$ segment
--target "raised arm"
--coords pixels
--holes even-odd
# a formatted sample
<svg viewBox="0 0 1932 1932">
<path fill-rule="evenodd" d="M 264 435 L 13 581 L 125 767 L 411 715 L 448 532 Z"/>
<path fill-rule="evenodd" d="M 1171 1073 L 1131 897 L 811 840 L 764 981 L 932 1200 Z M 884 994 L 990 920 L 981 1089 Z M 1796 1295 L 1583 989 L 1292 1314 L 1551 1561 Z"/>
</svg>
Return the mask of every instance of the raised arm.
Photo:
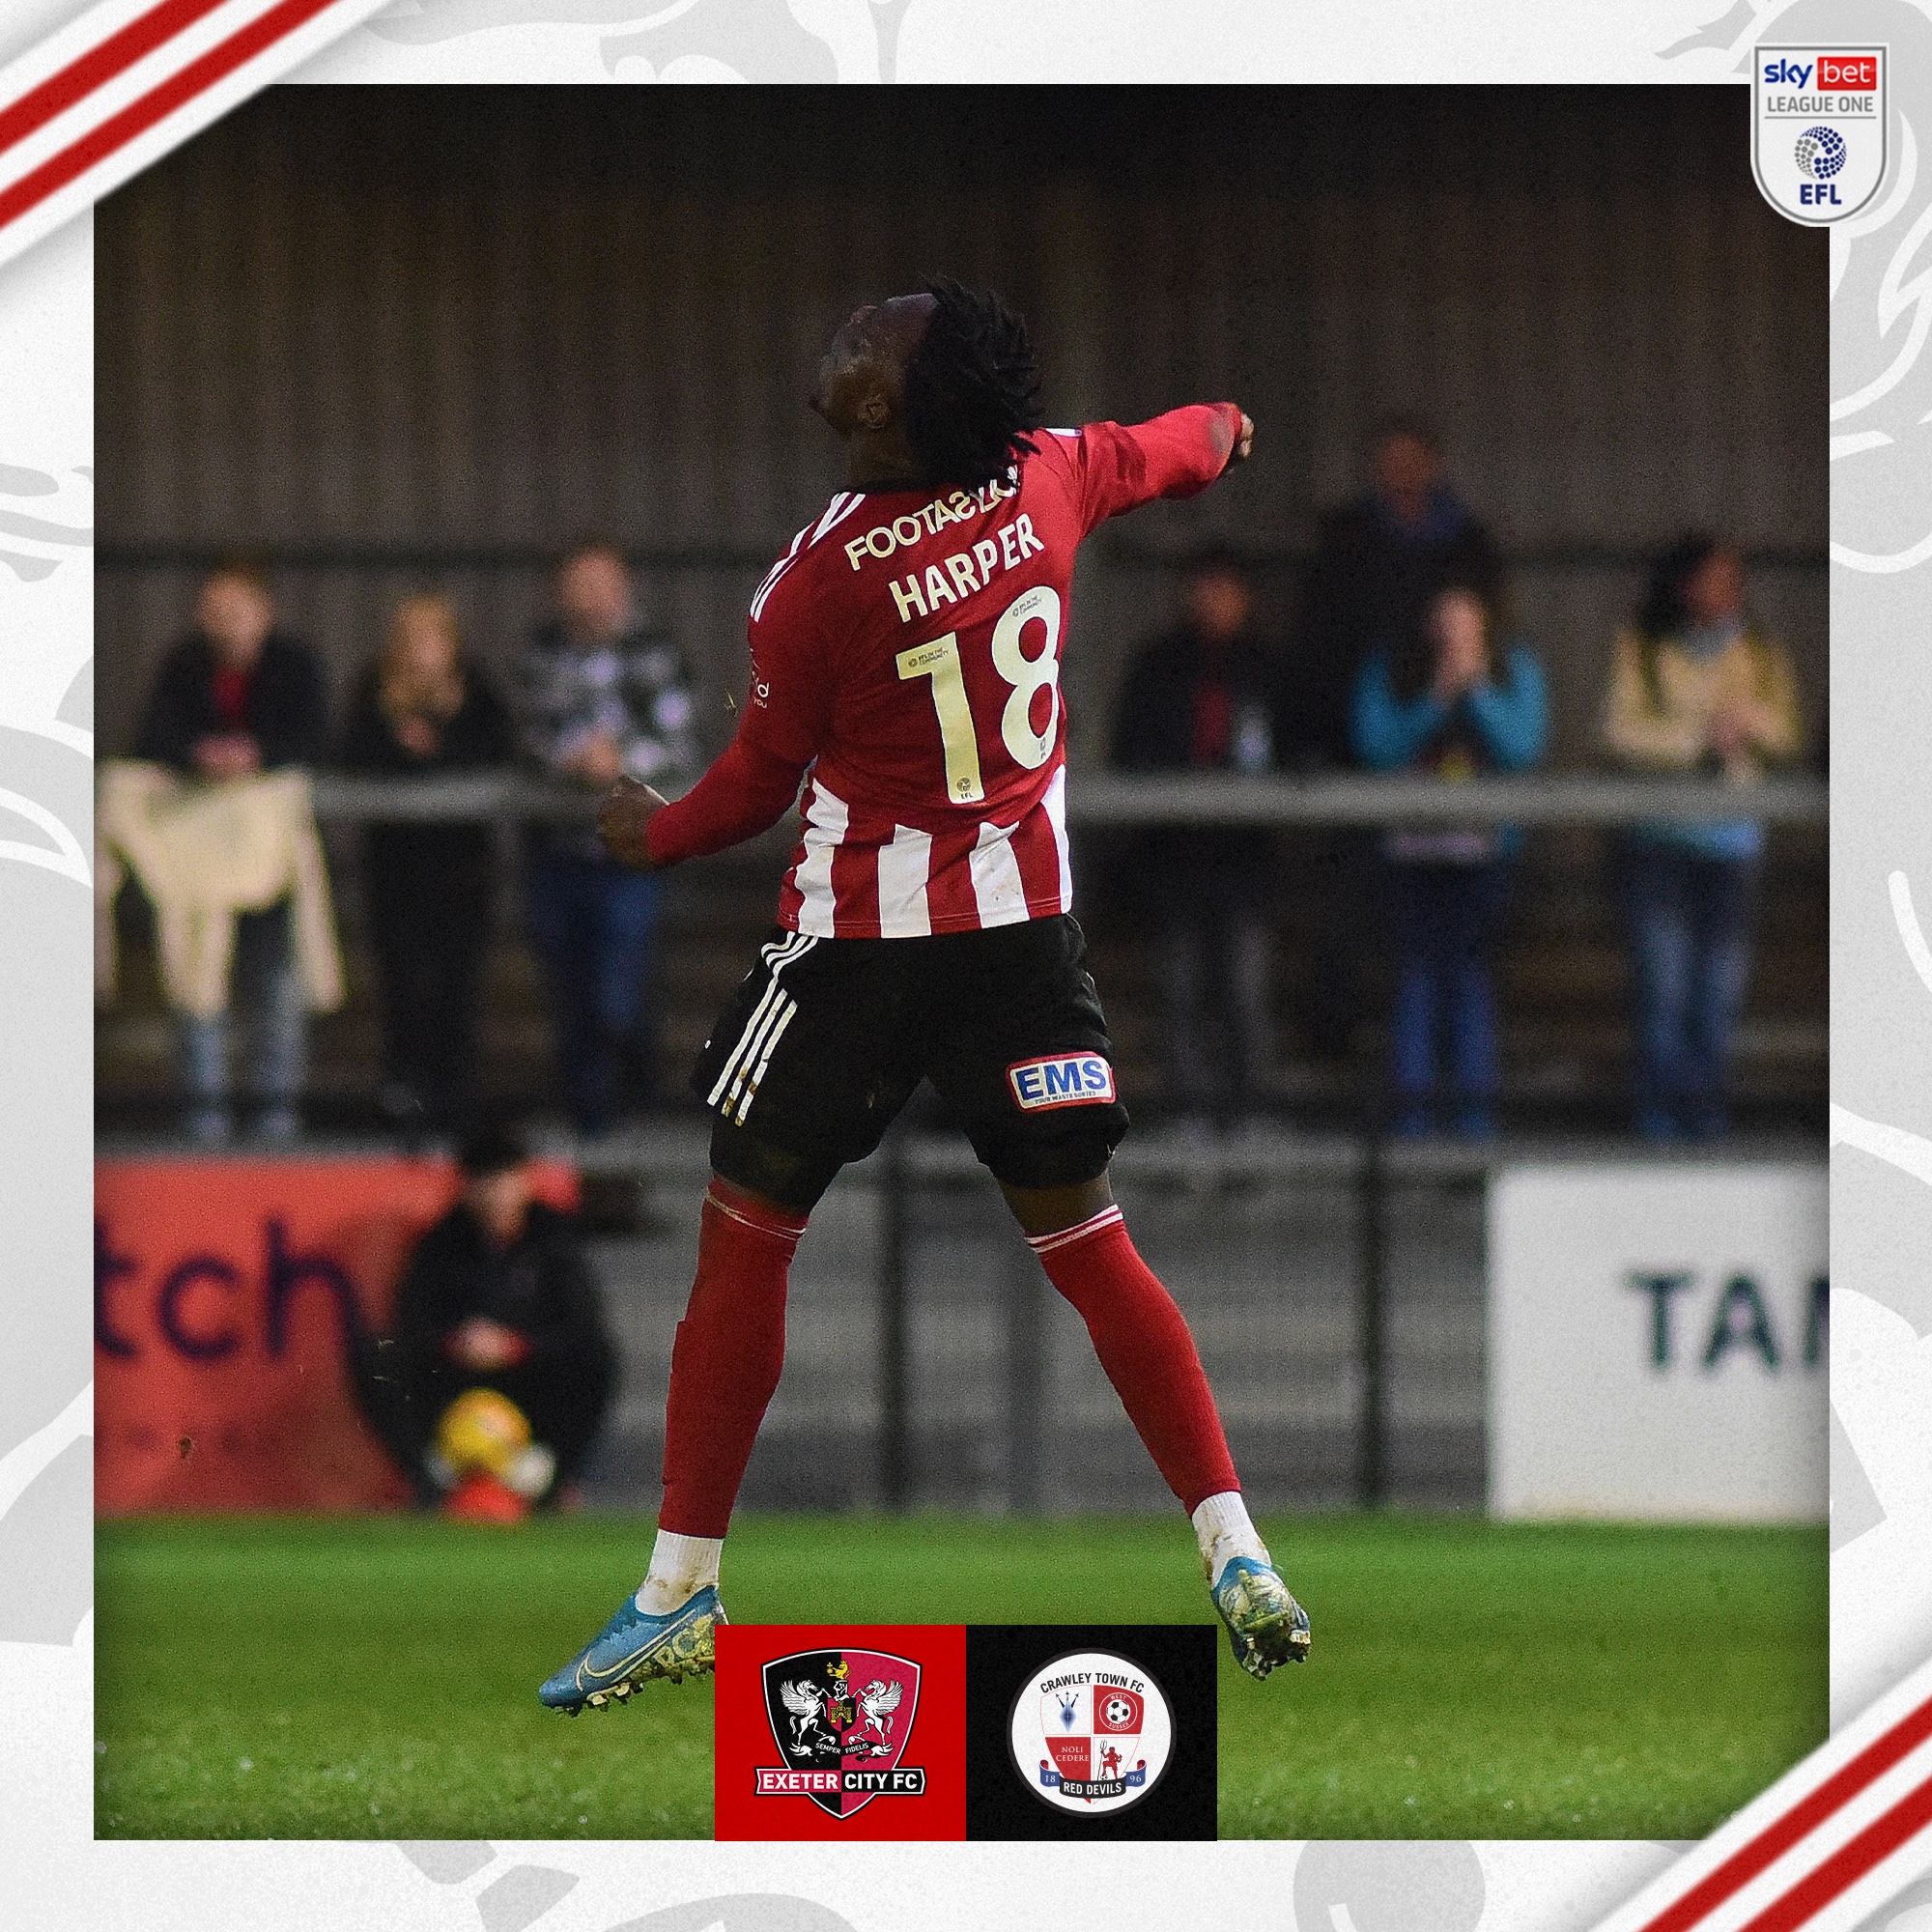
<svg viewBox="0 0 1932 1932">
<path fill-rule="evenodd" d="M 1355 753 L 1368 768 L 1378 771 L 1398 770 L 1407 765 L 1450 716 L 1449 708 L 1427 687 L 1406 701 L 1397 696 L 1388 652 L 1377 649 L 1366 658 L 1358 674 L 1351 700 L 1350 736 Z"/>
<path fill-rule="evenodd" d="M 1048 431 L 1043 434 L 1061 443 L 1075 471 L 1086 528 L 1158 497 L 1189 497 L 1251 453 L 1254 423 L 1236 404 L 1225 402 L 1183 407 L 1133 426 L 1100 421 L 1072 432 Z"/>
<path fill-rule="evenodd" d="M 1779 644 L 1762 640 L 1758 645 L 1758 687 L 1756 695 L 1756 716 L 1749 721 L 1753 727 L 1749 735 L 1750 747 L 1764 759 L 1775 763 L 1795 760 L 1804 750 L 1804 732 L 1794 668 L 1788 652 Z"/>
<path fill-rule="evenodd" d="M 1626 631 L 1617 637 L 1600 733 L 1602 747 L 1622 763 L 1653 769 L 1686 771 L 1693 768 L 1707 748 L 1708 736 L 1705 721 L 1690 714 L 1660 709 L 1653 700 L 1636 639 Z"/>
<path fill-rule="evenodd" d="M 1497 768 L 1507 772 L 1525 770 L 1543 758 L 1548 739 L 1548 703 L 1546 682 L 1537 657 L 1526 645 L 1516 644 L 1507 651 L 1501 679 L 1485 679 L 1470 690 L 1464 700 Z"/>
</svg>

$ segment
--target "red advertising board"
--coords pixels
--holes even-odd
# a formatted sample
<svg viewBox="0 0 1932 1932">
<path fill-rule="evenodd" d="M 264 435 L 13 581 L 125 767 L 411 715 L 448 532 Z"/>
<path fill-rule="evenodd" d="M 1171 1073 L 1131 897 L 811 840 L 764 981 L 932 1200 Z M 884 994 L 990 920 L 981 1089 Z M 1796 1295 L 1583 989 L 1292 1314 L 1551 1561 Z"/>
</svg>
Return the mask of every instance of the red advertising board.
<svg viewBox="0 0 1932 1932">
<path fill-rule="evenodd" d="M 407 1487 L 356 1408 L 349 1379 L 347 1342 L 353 1321 L 381 1333 L 412 1244 L 456 1199 L 459 1177 L 447 1160 L 367 1159 L 107 1160 L 96 1166 L 96 1493 L 99 1512 L 248 1509 L 332 1510 L 392 1506 L 407 1499 Z M 552 1166 L 538 1173 L 539 1191 L 560 1206 L 575 1204 L 575 1177 Z"/>
</svg>

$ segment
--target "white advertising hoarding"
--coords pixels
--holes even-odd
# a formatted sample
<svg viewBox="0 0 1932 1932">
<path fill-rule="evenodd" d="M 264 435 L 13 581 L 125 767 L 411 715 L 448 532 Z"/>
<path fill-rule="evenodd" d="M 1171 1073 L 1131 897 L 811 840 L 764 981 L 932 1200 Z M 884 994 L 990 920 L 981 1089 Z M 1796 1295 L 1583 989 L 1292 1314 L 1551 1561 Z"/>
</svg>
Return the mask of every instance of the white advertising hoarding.
<svg viewBox="0 0 1932 1932">
<path fill-rule="evenodd" d="M 1827 1509 L 1827 1173 L 1822 1165 L 1690 1164 L 1546 1165 L 1504 1169 L 1492 1179 L 1489 1201 L 1489 1506 L 1497 1516 L 1764 1520 L 1823 1519 Z"/>
</svg>

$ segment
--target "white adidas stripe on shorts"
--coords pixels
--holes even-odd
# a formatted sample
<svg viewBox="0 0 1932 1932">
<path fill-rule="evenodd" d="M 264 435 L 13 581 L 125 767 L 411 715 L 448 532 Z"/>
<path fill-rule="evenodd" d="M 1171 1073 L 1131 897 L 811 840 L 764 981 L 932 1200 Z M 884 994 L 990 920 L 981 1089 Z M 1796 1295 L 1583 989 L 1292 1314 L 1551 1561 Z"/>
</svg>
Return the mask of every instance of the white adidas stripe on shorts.
<svg viewBox="0 0 1932 1932">
<path fill-rule="evenodd" d="M 760 949 L 772 978 L 728 1055 L 705 1103 L 717 1109 L 723 1099 L 726 1112 L 739 1101 L 748 1075 L 755 1064 L 752 1092 L 770 1062 L 770 1052 L 797 1006 L 784 991 L 780 980 L 784 968 L 819 944 L 816 935 L 794 932 L 781 941 L 769 942 Z M 748 1094 L 736 1117 L 741 1121 L 749 1100 Z"/>
</svg>

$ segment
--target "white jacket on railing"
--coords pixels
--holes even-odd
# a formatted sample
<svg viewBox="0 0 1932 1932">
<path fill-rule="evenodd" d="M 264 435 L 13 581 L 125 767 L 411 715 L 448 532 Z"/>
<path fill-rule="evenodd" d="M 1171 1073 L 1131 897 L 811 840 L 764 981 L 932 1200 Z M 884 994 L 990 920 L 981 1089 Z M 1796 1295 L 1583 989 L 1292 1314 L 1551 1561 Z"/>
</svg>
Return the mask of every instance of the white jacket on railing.
<svg viewBox="0 0 1932 1932">
<path fill-rule="evenodd" d="M 121 759 L 102 766 L 96 818 L 96 998 L 112 999 L 116 978 L 113 899 L 129 869 L 155 907 L 164 991 L 176 1009 L 197 1018 L 213 1017 L 227 1009 L 238 915 L 290 899 L 294 956 L 307 1003 L 314 1011 L 334 1010 L 344 998 L 343 971 L 309 775 L 294 768 L 215 783 L 187 780 L 158 764 Z"/>
</svg>

